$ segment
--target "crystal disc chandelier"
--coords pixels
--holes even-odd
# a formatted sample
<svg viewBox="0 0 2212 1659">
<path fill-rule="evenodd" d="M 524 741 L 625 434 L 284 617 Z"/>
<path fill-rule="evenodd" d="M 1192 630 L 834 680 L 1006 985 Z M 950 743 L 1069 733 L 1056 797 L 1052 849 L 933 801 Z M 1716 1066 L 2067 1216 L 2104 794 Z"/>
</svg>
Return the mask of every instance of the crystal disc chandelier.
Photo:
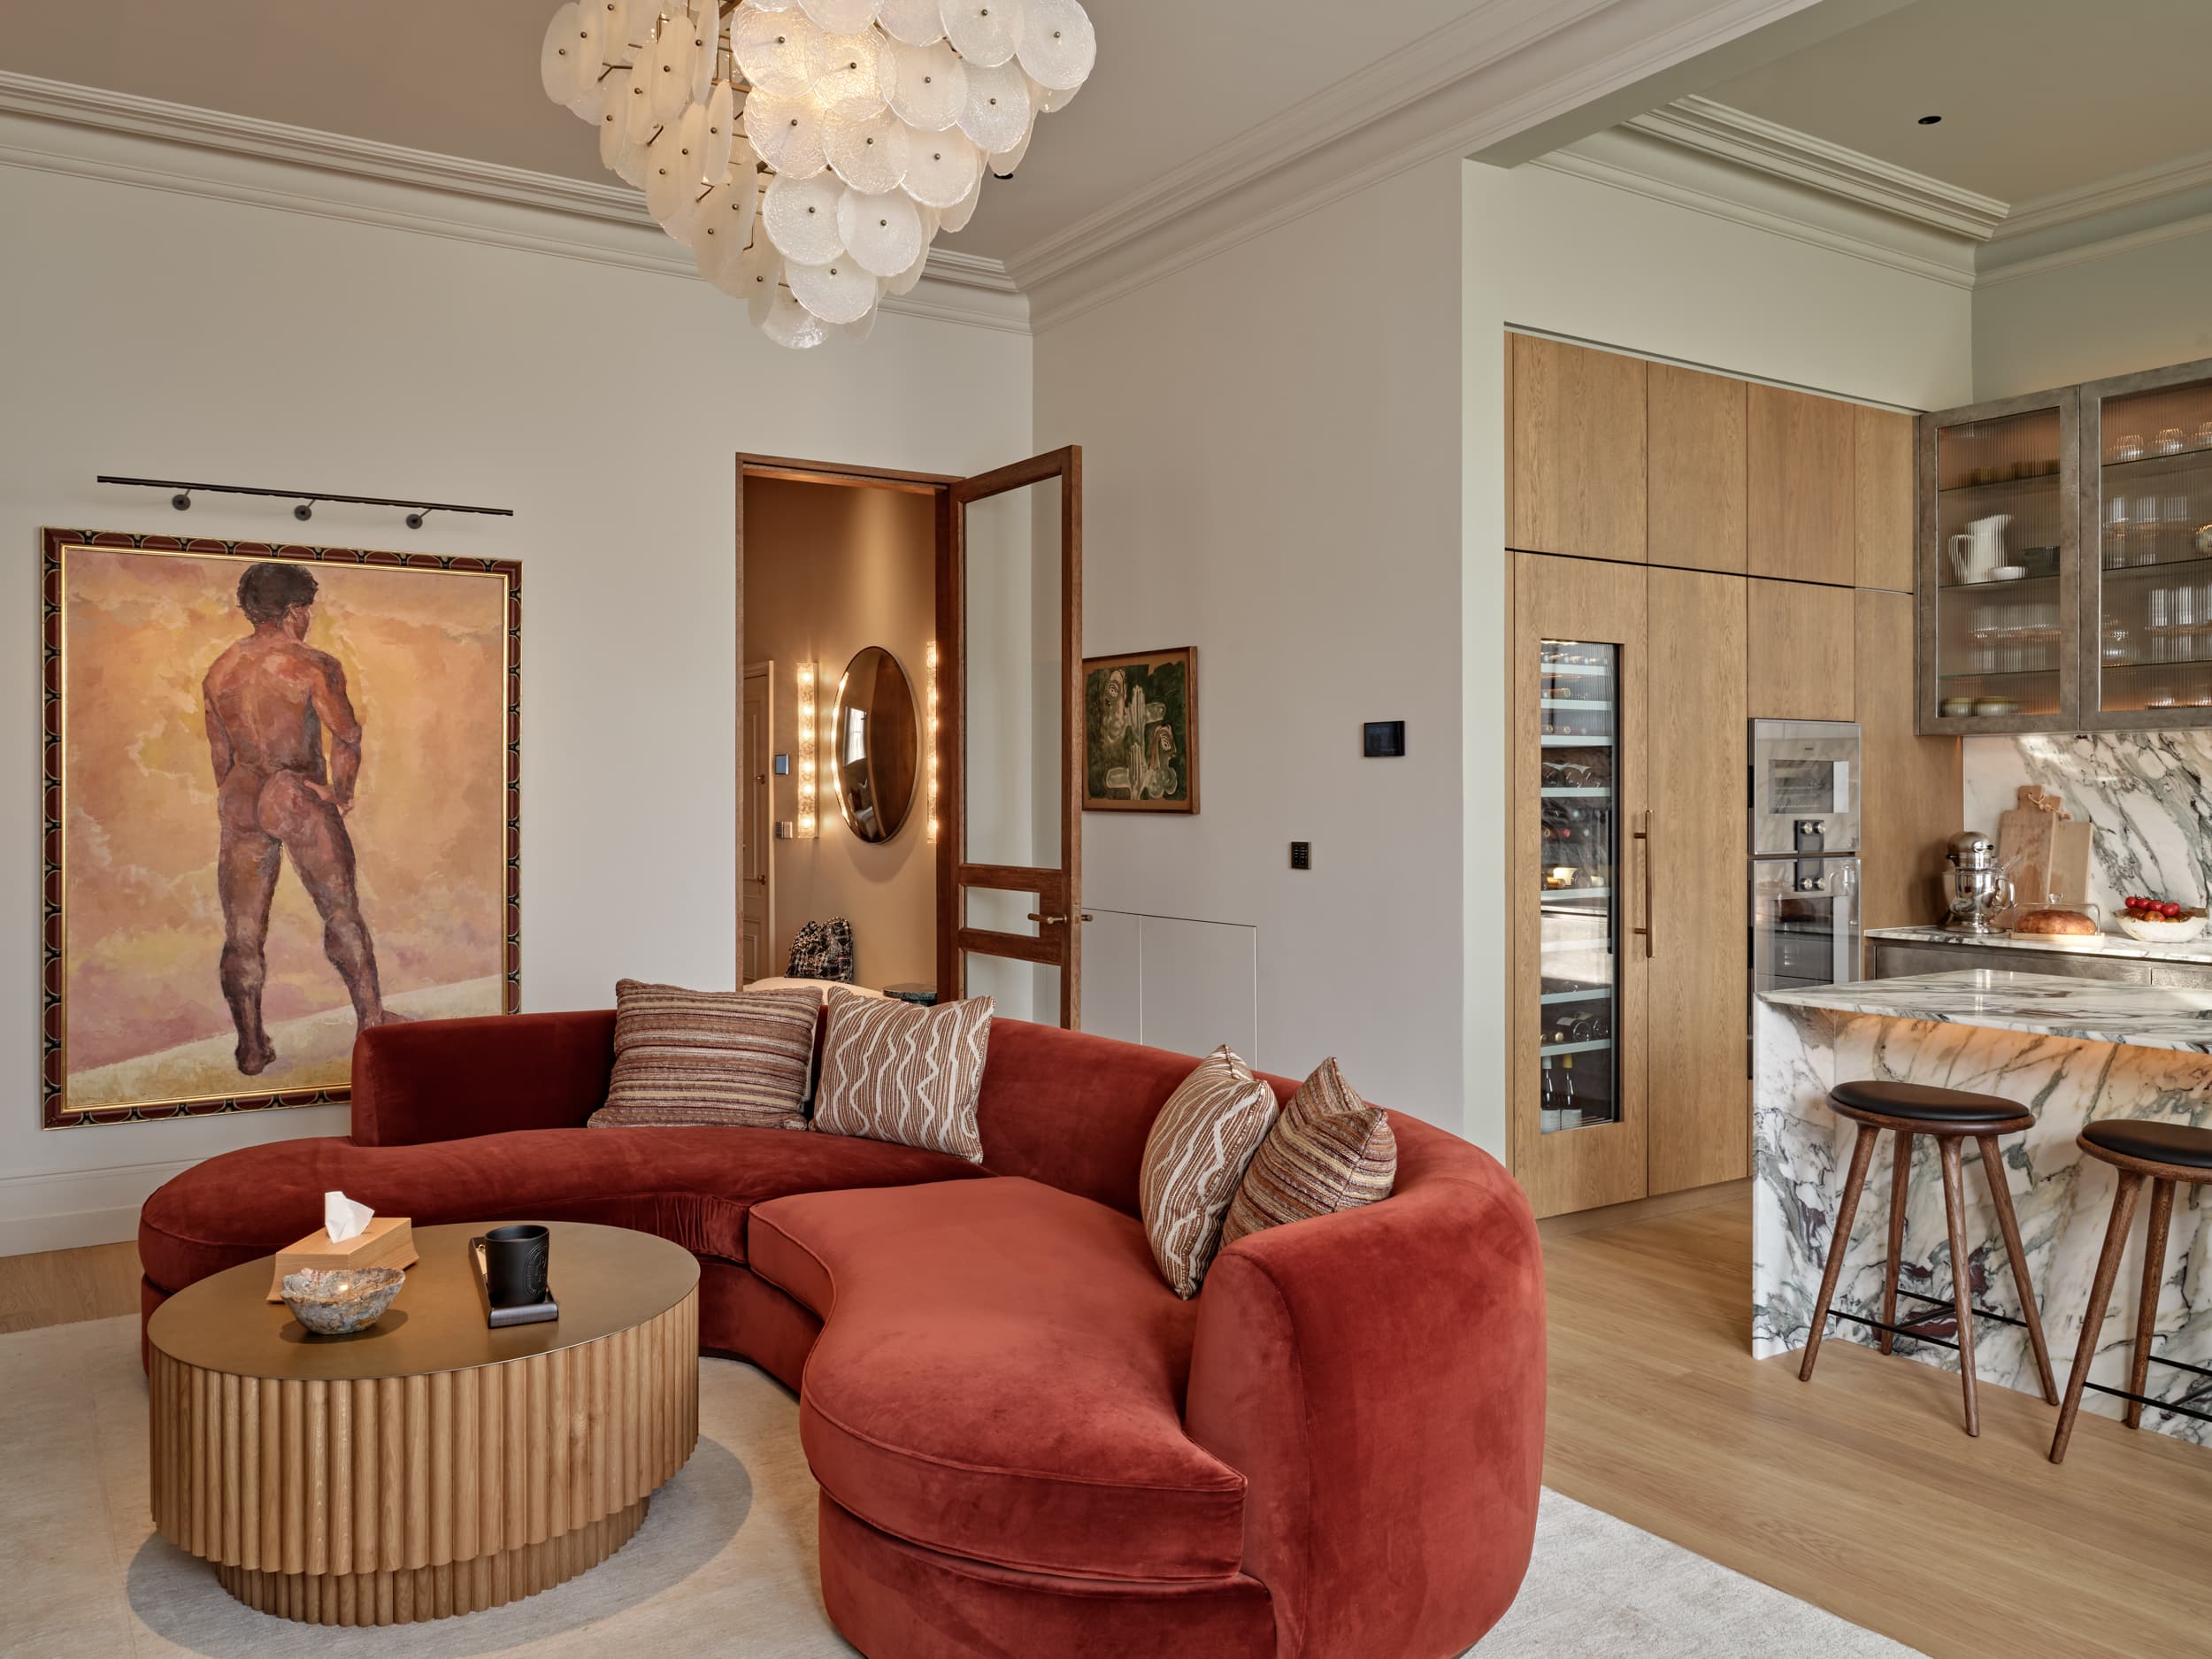
<svg viewBox="0 0 2212 1659">
<path fill-rule="evenodd" d="M 553 17 L 541 53 L 547 95 L 598 128 L 603 164 L 645 193 L 651 216 L 693 252 L 703 278 L 749 303 L 754 322 L 775 342 L 798 349 L 821 344 L 833 326 L 864 338 L 884 296 L 908 293 L 920 280 L 934 236 L 966 227 L 987 175 L 1010 177 L 1027 150 L 1037 114 L 1064 108 L 1087 77 L 1096 58 L 1094 28 L 1079 0 L 568 0 Z"/>
</svg>

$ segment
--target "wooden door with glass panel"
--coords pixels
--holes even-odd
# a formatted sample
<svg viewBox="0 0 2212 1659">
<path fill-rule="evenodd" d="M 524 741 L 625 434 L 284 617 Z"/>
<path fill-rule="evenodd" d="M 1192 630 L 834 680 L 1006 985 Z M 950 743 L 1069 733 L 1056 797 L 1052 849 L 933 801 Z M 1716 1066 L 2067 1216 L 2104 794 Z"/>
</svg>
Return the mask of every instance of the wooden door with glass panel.
<svg viewBox="0 0 2212 1659">
<path fill-rule="evenodd" d="M 1072 446 L 954 484 L 947 495 L 949 557 L 941 565 L 940 617 L 942 696 L 936 735 L 946 783 L 940 805 L 940 988 L 945 998 L 992 995 L 1000 1015 L 1076 1028 L 1080 1007 L 1082 687 L 1081 682 L 1081 450 Z"/>
</svg>

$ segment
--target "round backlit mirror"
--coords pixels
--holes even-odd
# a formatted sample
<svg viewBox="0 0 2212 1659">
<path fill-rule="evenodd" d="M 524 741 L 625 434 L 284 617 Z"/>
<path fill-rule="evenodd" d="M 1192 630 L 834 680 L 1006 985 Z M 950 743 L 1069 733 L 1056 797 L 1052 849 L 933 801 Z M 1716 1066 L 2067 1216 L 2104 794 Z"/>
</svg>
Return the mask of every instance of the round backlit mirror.
<svg viewBox="0 0 2212 1659">
<path fill-rule="evenodd" d="M 844 819 L 857 837 L 868 842 L 884 842 L 895 836 L 909 817 L 918 771 L 918 720 L 912 687 L 896 658 L 882 648 L 870 647 L 855 655 L 840 682 L 835 718 L 833 764 L 837 795 Z"/>
</svg>

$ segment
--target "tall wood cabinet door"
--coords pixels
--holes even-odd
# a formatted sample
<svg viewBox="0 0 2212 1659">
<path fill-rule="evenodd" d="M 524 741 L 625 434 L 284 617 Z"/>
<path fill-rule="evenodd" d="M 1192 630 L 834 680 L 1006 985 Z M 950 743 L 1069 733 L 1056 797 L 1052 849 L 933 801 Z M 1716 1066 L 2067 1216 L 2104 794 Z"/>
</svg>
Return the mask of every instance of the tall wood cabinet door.
<svg viewBox="0 0 2212 1659">
<path fill-rule="evenodd" d="M 1914 598 L 1910 593 L 1863 590 L 1856 595 L 1856 717 L 1862 726 L 1862 924 L 1864 928 L 1931 925 L 1945 914 L 1942 856 L 1947 838 L 1958 830 L 1962 787 L 1961 742 L 1955 738 L 1916 735 Z"/>
<path fill-rule="evenodd" d="M 1916 423 L 1912 416 L 1894 411 L 1854 405 L 1855 580 L 1857 587 L 1909 593 L 1913 590 L 1916 547 Z"/>
<path fill-rule="evenodd" d="M 1511 630 L 1510 898 L 1508 1157 L 1540 1217 L 1640 1199 L 1647 1191 L 1645 1061 L 1649 875 L 1640 835 L 1647 806 L 1645 571 L 1637 565 L 1517 554 Z"/>
<path fill-rule="evenodd" d="M 1747 585 L 1748 714 L 1750 718 L 1848 720 L 1856 718 L 1855 689 L 1857 623 L 1855 590 L 1806 583 L 1753 580 Z"/>
<path fill-rule="evenodd" d="M 1748 572 L 1753 575 L 1853 587 L 1857 580 L 1855 466 L 1855 404 L 1757 383 L 1747 387 L 1747 501 Z"/>
<path fill-rule="evenodd" d="M 1509 436 L 1509 542 L 1518 549 L 1641 562 L 1646 550 L 1646 363 L 1641 359 L 1516 334 L 1510 336 L 1512 411 Z"/>
<path fill-rule="evenodd" d="M 1747 566 L 1747 385 L 1742 380 L 1657 363 L 1647 365 L 1647 558 L 1652 565 L 1741 573 Z"/>
<path fill-rule="evenodd" d="M 1748 1017 L 1748 872 L 1747 841 L 1747 587 L 1762 585 L 1724 575 L 1655 569 L 1648 572 L 1646 668 L 1650 928 L 1645 1044 L 1648 1190 L 1654 1195 L 1748 1176 L 1750 1137 L 1746 1038 Z"/>
</svg>

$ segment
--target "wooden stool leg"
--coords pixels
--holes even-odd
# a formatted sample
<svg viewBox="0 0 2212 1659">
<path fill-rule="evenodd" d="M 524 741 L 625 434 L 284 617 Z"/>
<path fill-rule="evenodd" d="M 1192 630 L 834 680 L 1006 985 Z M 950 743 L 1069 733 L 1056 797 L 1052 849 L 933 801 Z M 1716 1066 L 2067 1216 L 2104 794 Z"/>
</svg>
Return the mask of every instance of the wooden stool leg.
<svg viewBox="0 0 2212 1659">
<path fill-rule="evenodd" d="M 2049 1457 L 2053 1463 L 2062 1463 L 2070 1440 L 2104 1317 L 2109 1310 L 2111 1292 L 2144 1176 L 2124 1169 L 2118 1172 L 2118 1188 L 2093 1285 Z"/>
<path fill-rule="evenodd" d="M 1956 1136 L 1944 1136 L 1939 1141 L 1954 1286 L 1954 1302 L 1963 1394 L 1965 1430 L 1970 1436 L 1978 1436 L 1978 1414 L 1972 1328 L 1970 1270 L 1964 1225 L 1962 1179 L 1962 1140 Z"/>
<path fill-rule="evenodd" d="M 2020 1299 L 2046 1402 L 2057 1405 L 2059 1398 L 2039 1316 L 2035 1288 L 2030 1277 L 2014 1207 L 2010 1199 L 1999 1138 L 1993 1135 L 1977 1136 L 1982 1167 L 2002 1235 L 2015 1286 Z"/>
<path fill-rule="evenodd" d="M 1894 1156 L 1882 1321 L 1886 1327 L 1896 1324 L 1898 1285 L 1907 1213 L 1909 1171 L 1915 1139 L 1911 1133 L 1898 1132 L 1895 1136 Z M 1879 1350 L 1886 1355 L 1893 1353 L 1894 1332 L 1886 1328 L 1880 1333 Z"/>
<path fill-rule="evenodd" d="M 1833 1229 L 1822 1285 L 1800 1373 L 1801 1381 L 1810 1379 L 1870 1160 L 1879 1130 L 1870 1125 L 1861 1122 Z"/>
<path fill-rule="evenodd" d="M 2139 1395 L 2144 1392 L 2163 1271 L 2175 1187 L 2174 1182 L 2161 1179 L 2153 1181 L 2143 1273 L 2128 1392 Z M 2139 1427 L 2143 1407 L 2139 1400 L 2127 1401 L 2124 1420 L 2129 1428 Z"/>
</svg>

